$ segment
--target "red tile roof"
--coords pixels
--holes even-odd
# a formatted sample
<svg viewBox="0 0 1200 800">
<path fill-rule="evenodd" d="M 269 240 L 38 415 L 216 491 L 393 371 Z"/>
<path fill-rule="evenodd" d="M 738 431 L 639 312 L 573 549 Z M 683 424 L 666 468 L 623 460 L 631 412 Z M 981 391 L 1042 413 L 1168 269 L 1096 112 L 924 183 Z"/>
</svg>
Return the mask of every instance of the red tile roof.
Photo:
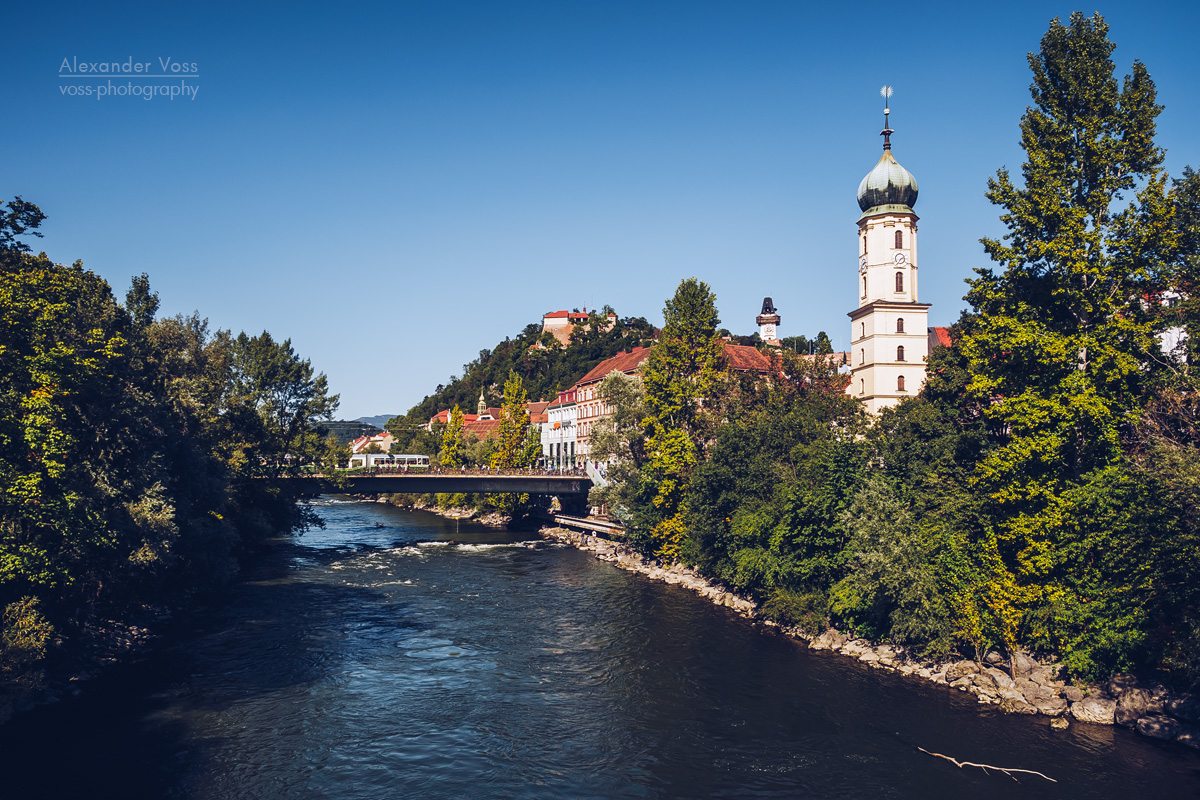
<svg viewBox="0 0 1200 800">
<path fill-rule="evenodd" d="M 481 440 L 485 440 L 495 435 L 500 425 L 500 420 L 476 420 L 464 425 L 464 430 L 469 431 L 477 436 Z"/>
<path fill-rule="evenodd" d="M 650 354 L 650 349 L 645 347 L 635 347 L 632 351 L 623 352 L 600 363 L 575 384 L 575 388 L 591 383 L 598 382 L 615 370 L 628 374 L 635 372 Z"/>
<path fill-rule="evenodd" d="M 948 327 L 934 327 L 929 329 L 933 333 L 936 338 L 938 345 L 945 347 L 952 347 L 952 341 Z"/>
<path fill-rule="evenodd" d="M 559 311 L 551 312 L 543 315 L 543 319 L 556 319 L 560 318 L 575 319 L 589 319 L 589 314 L 581 312 L 569 312 L 565 310 L 561 310 Z"/>
<path fill-rule="evenodd" d="M 737 345 L 724 343 L 724 353 L 728 364 L 732 369 L 740 371 L 749 371 L 768 372 L 772 370 L 772 363 L 770 358 L 755 347 L 746 345 Z"/>
</svg>

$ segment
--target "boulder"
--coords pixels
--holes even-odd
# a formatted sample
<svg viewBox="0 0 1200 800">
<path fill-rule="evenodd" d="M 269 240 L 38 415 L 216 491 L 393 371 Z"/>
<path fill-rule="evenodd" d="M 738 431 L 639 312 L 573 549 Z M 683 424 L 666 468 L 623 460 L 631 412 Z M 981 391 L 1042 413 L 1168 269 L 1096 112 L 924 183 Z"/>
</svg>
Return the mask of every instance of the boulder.
<svg viewBox="0 0 1200 800">
<path fill-rule="evenodd" d="M 1111 677 L 1105 688 L 1109 695 L 1119 699 L 1124 693 L 1137 687 L 1137 681 L 1134 676 L 1127 674 L 1118 674 Z"/>
<path fill-rule="evenodd" d="M 1038 713 L 1036 708 L 1023 699 L 1006 698 L 1001 701 L 1000 706 L 1001 710 L 1007 713 L 1011 713 L 1032 715 Z"/>
<path fill-rule="evenodd" d="M 1041 698 L 1034 700 L 1032 704 L 1038 713 L 1048 716 L 1055 717 L 1059 717 L 1065 714 L 1069 706 L 1066 700 L 1055 696 L 1054 698 L 1046 699 Z"/>
<path fill-rule="evenodd" d="M 1200 728 L 1187 724 L 1180 724 L 1181 731 L 1175 738 L 1176 742 L 1196 749 L 1200 749 Z"/>
<path fill-rule="evenodd" d="M 998 652 L 992 651 L 985 656 L 984 661 L 989 664 L 994 666 L 1004 662 L 1004 658 Z"/>
<path fill-rule="evenodd" d="M 1062 691 L 1064 698 L 1073 703 L 1078 702 L 1084 698 L 1084 692 L 1079 688 L 1075 686 L 1067 686 Z"/>
<path fill-rule="evenodd" d="M 872 650 L 868 649 L 859 655 L 859 660 L 866 663 L 879 662 L 879 656 Z"/>
<path fill-rule="evenodd" d="M 1078 721 L 1098 724 L 1113 725 L 1115 716 L 1116 701 L 1100 697 L 1090 696 L 1070 705 L 1070 714 Z"/>
<path fill-rule="evenodd" d="M 953 681 L 949 684 L 952 688 L 956 688 L 962 691 L 965 691 L 972 685 L 971 676 L 964 676 Z"/>
<path fill-rule="evenodd" d="M 1171 699 L 1166 704 L 1166 710 L 1172 716 L 1188 722 L 1200 722 L 1200 699 L 1190 695 L 1184 694 Z"/>
<path fill-rule="evenodd" d="M 976 686 L 985 691 L 994 692 L 997 687 L 996 683 L 990 675 L 986 671 L 970 676 Z"/>
<path fill-rule="evenodd" d="M 1018 677 L 1028 676 L 1038 665 L 1036 661 L 1024 652 L 1018 651 L 1013 656 L 1012 662 L 1014 668 L 1012 673 Z"/>
<path fill-rule="evenodd" d="M 1139 734 L 1153 738 L 1168 740 L 1174 739 L 1181 733 L 1181 726 L 1179 722 L 1171 717 L 1154 715 L 1144 717 L 1136 721 L 1136 729 Z"/>
<path fill-rule="evenodd" d="M 833 637 L 837 632 L 830 629 L 813 638 L 809 643 L 810 648 L 814 650 L 823 650 L 834 649 L 835 646 Z"/>
<path fill-rule="evenodd" d="M 1161 714 L 1163 710 L 1163 704 L 1161 700 L 1155 700 L 1148 690 L 1141 688 L 1125 688 L 1118 698 L 1115 713 L 1115 723 L 1119 725 L 1132 726 L 1141 718 Z"/>
<path fill-rule="evenodd" d="M 1014 682 L 1010 676 L 1005 672 L 994 667 L 988 667 L 983 670 L 992 680 L 996 686 L 1003 688 L 1013 688 Z"/>
<path fill-rule="evenodd" d="M 975 674 L 979 671 L 977 666 L 974 662 L 967 660 L 963 660 L 950 665 L 946 670 L 945 675 L 946 681 L 952 683 L 962 677 Z"/>
<path fill-rule="evenodd" d="M 1051 729 L 1056 730 L 1064 730 L 1068 728 L 1070 723 L 1066 716 L 1062 716 L 1051 719 L 1050 724 Z"/>
</svg>

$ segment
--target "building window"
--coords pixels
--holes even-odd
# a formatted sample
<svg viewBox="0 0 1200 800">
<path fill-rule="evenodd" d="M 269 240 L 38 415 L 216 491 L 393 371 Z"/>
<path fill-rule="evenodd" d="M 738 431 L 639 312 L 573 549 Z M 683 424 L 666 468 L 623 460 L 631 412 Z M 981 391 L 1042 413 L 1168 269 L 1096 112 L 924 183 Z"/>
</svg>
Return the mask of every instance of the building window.
<svg viewBox="0 0 1200 800">
<path fill-rule="evenodd" d="M 865 394 L 865 381 L 864 379 L 860 379 L 860 394 Z"/>
<path fill-rule="evenodd" d="M 865 349 L 860 349 L 860 364 L 866 363 L 865 362 Z"/>
<path fill-rule="evenodd" d="M 896 324 L 896 333 L 904 333 L 904 322 L 903 318 L 898 318 Z"/>
<path fill-rule="evenodd" d="M 865 321 L 864 323 L 860 323 L 860 338 L 865 338 Z"/>
<path fill-rule="evenodd" d="M 862 236 L 862 251 L 863 255 L 867 255 L 867 237 L 865 229 Z"/>
<path fill-rule="evenodd" d="M 895 233 L 895 248 L 900 250 L 903 246 L 903 234 L 901 230 L 897 230 Z"/>
<path fill-rule="evenodd" d="M 866 299 L 867 293 L 867 279 L 865 274 L 862 279 L 862 297 Z"/>
<path fill-rule="evenodd" d="M 899 293 L 904 291 L 904 276 L 903 272 L 896 272 L 895 279 L 895 291 Z"/>
<path fill-rule="evenodd" d="M 897 377 L 897 391 L 902 392 L 906 391 L 905 388 L 905 380 L 903 375 Z"/>
<path fill-rule="evenodd" d="M 905 361 L 904 347 L 902 345 L 897 347 L 897 351 L 896 360 L 899 361 Z"/>
</svg>

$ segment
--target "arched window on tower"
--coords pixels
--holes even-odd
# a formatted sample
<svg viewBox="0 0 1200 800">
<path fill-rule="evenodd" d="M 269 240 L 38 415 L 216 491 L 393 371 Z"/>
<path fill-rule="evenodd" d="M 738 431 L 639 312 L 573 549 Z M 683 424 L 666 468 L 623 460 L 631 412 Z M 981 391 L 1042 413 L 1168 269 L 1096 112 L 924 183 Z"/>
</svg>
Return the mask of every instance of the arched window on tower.
<svg viewBox="0 0 1200 800">
<path fill-rule="evenodd" d="M 903 234 L 901 230 L 897 230 L 895 233 L 895 248 L 900 250 L 903 246 Z"/>
<path fill-rule="evenodd" d="M 895 291 L 899 293 L 904 291 L 904 272 L 896 272 L 895 279 Z"/>
<path fill-rule="evenodd" d="M 905 361 L 904 345 L 903 347 L 902 345 L 897 347 L 897 351 L 896 360 L 899 361 Z"/>
<path fill-rule="evenodd" d="M 906 391 L 905 386 L 905 380 L 903 375 L 897 377 L 897 391 L 902 392 Z"/>
<path fill-rule="evenodd" d="M 865 321 L 864 323 L 860 323 L 860 338 L 865 338 Z"/>
<path fill-rule="evenodd" d="M 904 322 L 903 318 L 898 318 L 896 324 L 896 333 L 904 333 Z"/>
<path fill-rule="evenodd" d="M 860 394 L 865 394 L 865 379 L 860 379 Z"/>
<path fill-rule="evenodd" d="M 866 299 L 867 293 L 867 279 L 865 274 L 862 279 L 862 297 Z"/>
<path fill-rule="evenodd" d="M 860 349 L 860 364 L 866 363 L 865 362 L 865 349 Z"/>
<path fill-rule="evenodd" d="M 865 230 L 862 236 L 862 254 L 865 255 L 867 254 L 867 238 Z"/>
</svg>

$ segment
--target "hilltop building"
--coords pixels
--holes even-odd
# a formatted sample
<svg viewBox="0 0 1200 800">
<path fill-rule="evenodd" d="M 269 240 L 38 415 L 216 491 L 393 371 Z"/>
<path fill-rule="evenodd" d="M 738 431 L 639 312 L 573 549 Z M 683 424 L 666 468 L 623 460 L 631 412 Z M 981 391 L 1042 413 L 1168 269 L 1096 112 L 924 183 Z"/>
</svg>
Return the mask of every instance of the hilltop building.
<svg viewBox="0 0 1200 800">
<path fill-rule="evenodd" d="M 760 337 L 763 342 L 774 347 L 780 347 L 782 343 L 778 336 L 777 326 L 781 323 L 781 318 L 773 304 L 772 297 L 764 297 L 761 313 L 755 318 L 758 325 Z"/>
<path fill-rule="evenodd" d="M 892 153 L 888 121 L 889 109 L 885 107 L 883 154 L 874 168 L 861 181 L 857 196 L 861 214 L 858 219 L 859 307 L 848 314 L 851 320 L 851 379 L 845 391 L 863 402 L 872 415 L 918 393 L 924 382 L 931 335 L 927 325 L 929 304 L 919 303 L 918 284 L 917 216 L 913 210 L 918 194 L 918 183 L 911 173 L 898 163 Z"/>
<path fill-rule="evenodd" d="M 562 310 L 548 313 L 543 315 L 543 332 L 550 332 L 564 347 L 570 344 L 570 336 L 575 326 L 582 326 L 585 331 L 590 329 L 590 317 L 585 306 L 583 312 Z M 616 313 L 609 313 L 601 327 L 605 331 L 610 330 L 617 320 Z M 540 341 L 534 347 L 541 347 Z"/>
</svg>

